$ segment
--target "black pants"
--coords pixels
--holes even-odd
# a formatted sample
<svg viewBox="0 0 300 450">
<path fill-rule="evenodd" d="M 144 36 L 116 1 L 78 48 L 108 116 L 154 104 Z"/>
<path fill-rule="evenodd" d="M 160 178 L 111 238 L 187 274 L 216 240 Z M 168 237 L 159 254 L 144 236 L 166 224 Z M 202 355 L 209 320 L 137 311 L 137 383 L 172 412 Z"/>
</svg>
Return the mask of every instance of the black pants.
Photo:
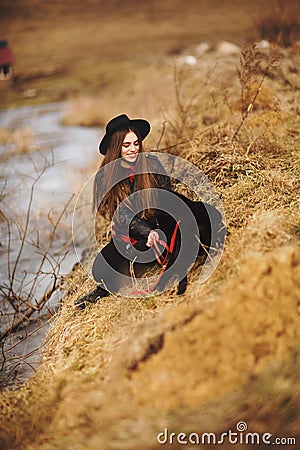
<svg viewBox="0 0 300 450">
<path fill-rule="evenodd" d="M 140 240 L 133 246 L 122 241 L 118 241 L 118 249 L 116 246 L 114 241 L 112 240 L 102 249 L 95 259 L 92 270 L 93 277 L 103 288 L 111 292 L 115 293 L 120 289 L 126 286 L 131 286 L 133 281 L 130 266 L 133 261 L 134 275 L 138 278 L 142 276 L 145 272 L 155 264 L 155 256 L 153 250 L 146 246 L 147 239 Z M 148 252 L 147 262 L 138 262 L 144 260 L 140 256 L 140 252 Z"/>
</svg>

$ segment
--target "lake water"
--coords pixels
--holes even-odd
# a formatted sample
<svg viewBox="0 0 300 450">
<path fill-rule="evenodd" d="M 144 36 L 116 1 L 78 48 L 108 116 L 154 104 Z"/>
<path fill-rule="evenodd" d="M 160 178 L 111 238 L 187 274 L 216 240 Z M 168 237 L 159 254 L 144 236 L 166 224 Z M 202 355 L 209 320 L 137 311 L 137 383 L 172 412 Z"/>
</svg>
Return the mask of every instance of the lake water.
<svg viewBox="0 0 300 450">
<path fill-rule="evenodd" d="M 27 235 L 16 270 L 14 288 L 18 292 L 30 292 L 30 286 L 39 268 L 43 252 L 50 242 L 52 223 L 59 217 L 68 201 L 72 202 L 60 220 L 51 250 L 49 261 L 45 261 L 42 270 L 46 274 L 37 281 L 31 300 L 38 299 L 53 282 L 52 266 L 61 274 L 67 274 L 78 259 L 72 245 L 72 203 L 88 177 L 93 174 L 99 163 L 98 143 L 101 136 L 101 129 L 73 126 L 62 126 L 61 121 L 66 103 L 59 103 L 34 107 L 23 107 L 0 112 L 0 128 L 5 128 L 12 131 L 28 129 L 33 136 L 29 146 L 32 151 L 23 154 L 17 151 L 14 143 L 0 145 L 1 168 L 0 172 L 1 192 L 1 212 L 12 221 L 9 240 L 9 230 L 3 216 L 0 225 L 1 236 L 0 255 L 0 284 L 3 288 L 9 283 L 10 275 L 20 252 L 21 241 L 20 236 L 20 229 L 24 229 L 32 185 L 39 175 L 40 177 L 34 186 L 32 205 Z M 39 364 L 40 356 L 38 349 L 48 328 L 44 313 L 54 312 L 61 296 L 57 290 L 52 296 L 41 314 L 35 314 L 35 322 L 13 334 L 5 344 L 5 355 L 6 361 L 2 361 L 2 381 L 7 379 L 8 373 L 15 384 L 22 382 L 32 375 Z M 13 311 L 10 305 L 0 295 L 1 332 L 11 325 Z M 80 250 L 77 243 L 76 251 Z"/>
</svg>

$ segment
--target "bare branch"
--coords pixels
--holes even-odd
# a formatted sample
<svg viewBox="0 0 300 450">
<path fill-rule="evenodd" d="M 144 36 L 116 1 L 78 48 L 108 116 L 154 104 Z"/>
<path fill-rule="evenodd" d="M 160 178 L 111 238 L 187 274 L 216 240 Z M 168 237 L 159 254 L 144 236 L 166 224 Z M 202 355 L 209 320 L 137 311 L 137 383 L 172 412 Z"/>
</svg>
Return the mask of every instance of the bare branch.
<svg viewBox="0 0 300 450">
<path fill-rule="evenodd" d="M 1 334 L 0 335 L 0 342 L 1 342 L 8 337 L 8 336 L 16 331 L 20 325 L 29 320 L 33 313 L 42 309 L 42 308 L 52 295 L 58 288 L 57 282 L 57 278 L 58 277 L 54 276 L 54 281 L 52 287 L 47 290 L 38 302 L 36 306 L 31 305 L 31 309 L 30 307 L 27 312 L 10 326 L 6 331 Z"/>
</svg>

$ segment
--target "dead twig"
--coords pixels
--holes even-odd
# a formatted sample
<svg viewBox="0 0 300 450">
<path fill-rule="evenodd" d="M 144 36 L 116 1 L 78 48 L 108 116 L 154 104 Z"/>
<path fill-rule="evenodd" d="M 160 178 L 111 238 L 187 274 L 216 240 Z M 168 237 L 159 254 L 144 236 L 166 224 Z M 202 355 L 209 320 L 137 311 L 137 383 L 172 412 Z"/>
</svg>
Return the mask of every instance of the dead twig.
<svg viewBox="0 0 300 450">
<path fill-rule="evenodd" d="M 27 321 L 29 321 L 30 317 L 37 311 L 39 311 L 50 298 L 54 292 L 58 289 L 59 285 L 57 285 L 57 278 L 55 275 L 53 284 L 51 288 L 49 288 L 39 300 L 36 305 L 36 306 L 31 305 L 31 307 L 27 310 L 25 314 L 23 315 L 9 327 L 6 331 L 1 334 L 0 335 L 0 342 L 1 342 L 11 334 L 15 332 L 19 327 L 22 324 Z"/>
<path fill-rule="evenodd" d="M 32 231 L 32 213 L 34 201 L 34 193 L 38 182 L 51 165 L 46 159 L 42 168 L 38 173 L 38 168 L 32 160 L 33 168 L 37 173 L 30 187 L 29 198 L 25 216 L 24 222 L 19 218 L 12 219 L 2 212 L 2 216 L 7 226 L 7 263 L 8 283 L 0 285 L 0 291 L 3 295 L 6 302 L 13 311 L 12 317 L 7 321 L 6 328 L 0 335 L 0 342 L 4 341 L 7 337 L 17 330 L 20 325 L 28 322 L 33 314 L 43 308 L 52 295 L 54 291 L 60 287 L 59 278 L 61 263 L 65 258 L 68 252 L 58 258 L 51 255 L 51 251 L 54 246 L 57 230 L 74 196 L 73 194 L 64 205 L 57 218 L 53 219 L 49 211 L 48 217 L 51 228 L 48 243 L 44 249 L 41 245 L 39 230 Z M 22 276 L 17 276 L 18 271 L 25 248 L 25 244 L 35 247 L 39 256 L 38 265 L 36 269 L 32 272 L 25 270 L 22 271 Z M 35 293 L 41 282 L 49 275 L 53 277 L 50 287 L 37 299 L 33 300 Z M 20 239 L 20 244 L 14 262 L 11 257 L 13 233 L 12 226 L 17 234 L 17 239 Z M 49 266 L 49 270 L 44 270 L 46 262 Z M 28 235 L 34 233 L 35 238 Z M 4 317 L 8 316 L 4 310 Z M 12 312 L 8 310 L 7 313 Z"/>
<path fill-rule="evenodd" d="M 266 67 L 262 67 L 262 56 L 256 44 L 251 45 L 246 45 L 242 50 L 240 60 L 240 65 L 237 71 L 239 77 L 241 89 L 241 108 L 242 116 L 240 122 L 235 131 L 231 140 L 233 145 L 248 116 L 253 110 L 257 100 L 258 96 L 262 89 L 262 86 L 266 78 L 270 73 L 271 69 L 278 63 L 280 57 L 278 48 L 274 45 L 270 48 L 269 58 Z M 256 81 L 262 72 L 259 82 Z M 252 92 L 253 88 L 256 85 L 254 92 Z"/>
</svg>

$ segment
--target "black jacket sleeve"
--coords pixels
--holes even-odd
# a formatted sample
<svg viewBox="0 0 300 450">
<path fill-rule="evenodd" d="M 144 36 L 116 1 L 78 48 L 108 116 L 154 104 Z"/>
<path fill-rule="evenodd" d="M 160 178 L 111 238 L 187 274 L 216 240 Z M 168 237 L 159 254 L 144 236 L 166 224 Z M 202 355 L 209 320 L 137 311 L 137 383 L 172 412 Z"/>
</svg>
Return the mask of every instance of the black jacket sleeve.
<svg viewBox="0 0 300 450">
<path fill-rule="evenodd" d="M 149 154 L 151 170 L 155 177 L 159 188 L 164 189 L 170 191 L 172 191 L 172 187 L 170 178 L 167 174 L 164 167 L 163 166 L 157 157 Z"/>
<path fill-rule="evenodd" d="M 128 235 L 136 239 L 147 238 L 149 233 L 155 226 L 152 228 L 145 220 L 138 217 L 130 206 L 129 201 L 124 201 L 120 204 L 115 213 L 113 219 L 114 226 L 116 230 L 122 234 Z"/>
</svg>

